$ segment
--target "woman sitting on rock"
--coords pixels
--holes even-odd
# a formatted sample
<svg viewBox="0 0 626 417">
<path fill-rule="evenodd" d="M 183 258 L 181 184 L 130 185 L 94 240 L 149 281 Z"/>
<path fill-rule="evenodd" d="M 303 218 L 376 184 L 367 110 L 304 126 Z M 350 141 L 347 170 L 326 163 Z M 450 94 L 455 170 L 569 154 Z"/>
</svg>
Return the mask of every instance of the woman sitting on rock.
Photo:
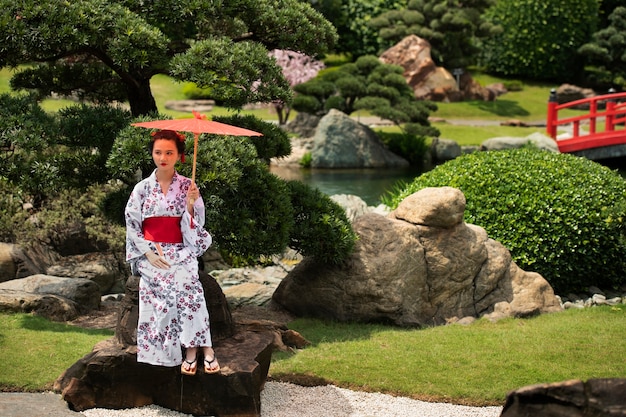
<svg viewBox="0 0 626 417">
<path fill-rule="evenodd" d="M 126 259 L 130 262 L 132 273 L 140 275 L 139 294 L 139 316 L 137 334 L 137 361 L 162 366 L 181 366 L 182 374 L 193 375 L 197 372 L 197 355 L 201 349 L 203 355 L 205 373 L 217 373 L 220 369 L 212 345 L 208 312 L 202 286 L 199 278 L 197 257 L 201 256 L 212 244 L 212 237 L 204 228 L 205 208 L 197 186 L 189 179 L 178 174 L 174 166 L 184 154 L 185 144 L 183 135 L 171 130 L 164 130 L 154 133 L 149 148 L 156 168 L 150 176 L 137 184 L 131 194 L 125 210 L 126 228 Z M 183 348 L 186 356 L 183 362 Z"/>
</svg>

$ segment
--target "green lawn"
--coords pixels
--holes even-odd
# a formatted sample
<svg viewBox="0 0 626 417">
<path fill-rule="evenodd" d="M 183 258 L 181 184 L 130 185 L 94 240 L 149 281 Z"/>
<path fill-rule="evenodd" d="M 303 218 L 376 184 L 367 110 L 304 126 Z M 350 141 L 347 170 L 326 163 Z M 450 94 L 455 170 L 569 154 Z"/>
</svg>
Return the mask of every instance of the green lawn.
<svg viewBox="0 0 626 417">
<path fill-rule="evenodd" d="M 485 140 L 496 137 L 526 137 L 534 133 L 540 133 L 545 134 L 546 130 L 545 127 L 518 127 L 493 125 L 484 126 L 458 125 L 442 122 L 436 122 L 431 125 L 440 131 L 440 137 L 446 139 L 452 139 L 462 146 L 467 145 L 479 145 Z"/>
<path fill-rule="evenodd" d="M 0 313 L 0 389 L 28 391 L 33 390 L 38 391 L 51 389 L 52 384 L 61 373 L 83 356 L 90 352 L 95 344 L 100 341 L 111 337 L 113 332 L 105 330 L 87 330 L 65 324 L 52 322 L 37 316 L 25 314 L 12 314 Z"/>
<path fill-rule="evenodd" d="M 418 330 L 403 330 L 387 326 L 344 324 L 305 319 L 296 320 L 288 326 L 298 331 L 313 344 L 295 354 L 276 354 L 270 370 L 272 377 L 289 379 L 298 374 L 315 376 L 337 385 L 359 390 L 391 393 L 431 401 L 447 401 L 477 405 L 501 405 L 508 391 L 527 385 L 567 380 L 612 377 L 626 377 L 626 344 L 623 337 L 626 332 L 626 305 L 567 311 L 543 315 L 530 319 L 506 319 L 496 323 L 480 320 L 469 326 L 451 325 Z"/>
<path fill-rule="evenodd" d="M 313 344 L 295 353 L 274 353 L 269 376 L 281 380 L 296 381 L 304 375 L 351 389 L 396 394 L 429 401 L 444 401 L 474 405 L 502 405 L 507 391 L 527 385 L 575 379 L 626 377 L 626 342 L 626 305 L 589 308 L 542 315 L 531 319 L 507 319 L 494 323 L 480 320 L 468 326 L 452 325 L 421 329 L 406 329 L 376 324 L 349 324 L 310 319 L 297 319 L 287 326 L 298 331 Z M 0 388 L 6 390 L 47 390 L 63 371 L 89 352 L 96 343 L 111 337 L 113 332 L 86 330 L 65 324 L 54 323 L 33 315 L 0 313 Z"/>
</svg>

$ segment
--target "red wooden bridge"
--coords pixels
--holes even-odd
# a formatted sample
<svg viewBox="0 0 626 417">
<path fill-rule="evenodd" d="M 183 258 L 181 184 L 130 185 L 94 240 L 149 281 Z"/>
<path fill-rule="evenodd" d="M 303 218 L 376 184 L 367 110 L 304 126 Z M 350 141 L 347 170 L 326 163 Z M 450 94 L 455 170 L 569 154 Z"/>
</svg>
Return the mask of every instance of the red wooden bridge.
<svg viewBox="0 0 626 417">
<path fill-rule="evenodd" d="M 625 126 L 626 118 L 626 93 L 613 93 L 574 101 L 561 104 L 557 103 L 556 91 L 552 90 L 548 104 L 547 121 L 547 134 L 555 140 L 560 151 L 564 153 L 573 153 L 593 159 L 599 159 L 617 157 L 626 155 L 626 130 Z M 559 119 L 559 110 L 589 108 L 588 113 L 576 116 Z M 559 129 L 571 130 L 570 134 L 556 136 Z"/>
</svg>

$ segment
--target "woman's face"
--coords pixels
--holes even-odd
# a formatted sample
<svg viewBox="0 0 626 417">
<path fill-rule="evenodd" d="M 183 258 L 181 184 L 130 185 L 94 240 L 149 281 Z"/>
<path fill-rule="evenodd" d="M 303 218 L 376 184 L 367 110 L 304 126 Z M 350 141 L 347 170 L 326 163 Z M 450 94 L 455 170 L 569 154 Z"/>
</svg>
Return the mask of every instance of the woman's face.
<svg viewBox="0 0 626 417">
<path fill-rule="evenodd" d="M 152 153 L 153 160 L 157 168 L 157 169 L 167 171 L 174 170 L 175 165 L 180 157 L 175 141 L 164 139 L 158 139 L 154 141 L 154 145 Z"/>
</svg>

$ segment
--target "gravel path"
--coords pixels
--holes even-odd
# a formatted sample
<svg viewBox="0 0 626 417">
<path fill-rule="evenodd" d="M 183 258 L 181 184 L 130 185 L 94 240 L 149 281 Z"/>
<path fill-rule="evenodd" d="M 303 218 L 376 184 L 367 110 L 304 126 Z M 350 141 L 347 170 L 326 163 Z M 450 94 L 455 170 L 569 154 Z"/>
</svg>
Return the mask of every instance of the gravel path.
<svg viewBox="0 0 626 417">
<path fill-rule="evenodd" d="M 288 383 L 268 381 L 261 394 L 261 417 L 320 417 L 412 417 L 416 416 L 425 417 L 499 417 L 503 407 L 473 407 L 440 403 L 431 403 L 400 397 L 377 393 L 358 392 L 329 385 L 325 386 L 305 387 Z M 87 417 L 188 417 L 189 415 L 176 412 L 153 405 L 135 409 L 119 410 L 91 409 L 81 413 Z"/>
</svg>

